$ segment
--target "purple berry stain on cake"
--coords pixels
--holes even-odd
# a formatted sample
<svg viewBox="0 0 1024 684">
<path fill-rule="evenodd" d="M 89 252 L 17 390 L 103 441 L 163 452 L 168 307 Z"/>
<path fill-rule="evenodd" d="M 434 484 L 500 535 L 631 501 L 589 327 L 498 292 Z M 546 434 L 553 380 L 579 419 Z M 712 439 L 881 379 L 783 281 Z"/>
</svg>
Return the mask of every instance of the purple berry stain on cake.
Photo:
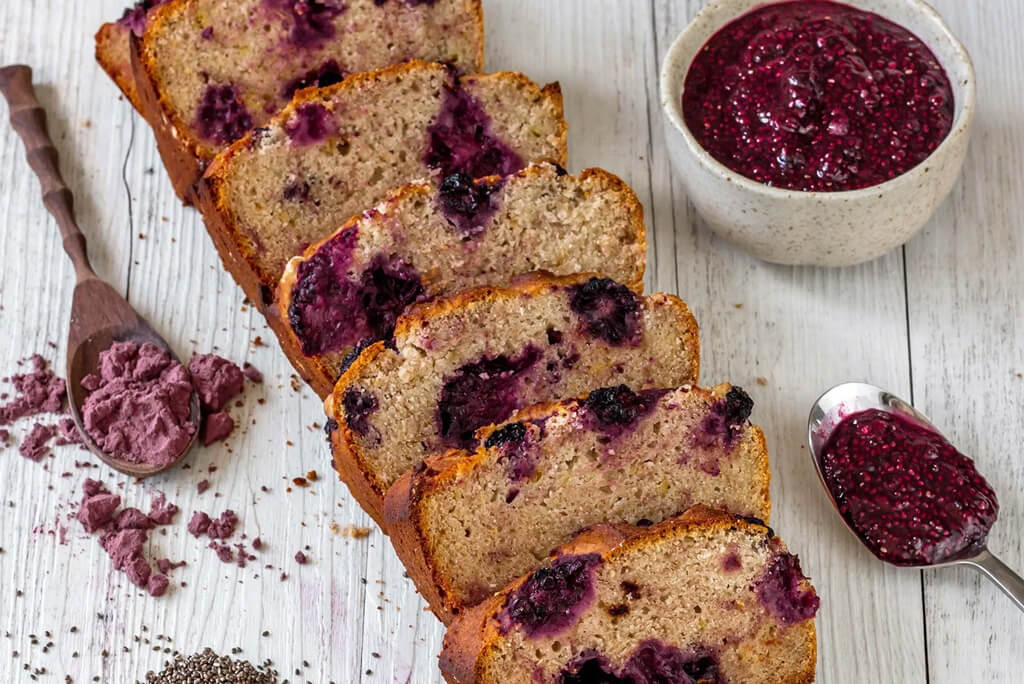
<svg viewBox="0 0 1024 684">
<path fill-rule="evenodd" d="M 691 435 L 693 443 L 699 447 L 710 448 L 719 445 L 727 450 L 734 447 L 737 439 L 747 424 L 753 408 L 753 401 L 741 387 L 732 387 L 723 398 L 713 403 L 707 414 Z"/>
<path fill-rule="evenodd" d="M 147 17 L 149 10 L 167 1 L 168 0 L 141 0 L 133 6 L 126 9 L 123 14 L 118 23 L 128 29 L 135 35 L 141 37 L 145 30 Z"/>
<path fill-rule="evenodd" d="M 540 360 L 541 351 L 529 344 L 519 356 L 511 358 L 505 355 L 483 359 L 463 366 L 446 379 L 439 397 L 437 418 L 442 445 L 455 448 L 470 449 L 476 445 L 475 432 L 480 427 L 502 421 L 522 406 L 518 391 L 522 376 Z"/>
<path fill-rule="evenodd" d="M 570 309 L 580 318 L 582 333 L 600 339 L 613 346 L 638 345 L 642 338 L 642 302 L 639 296 L 628 288 L 610 279 L 593 277 L 586 282 L 570 288 Z"/>
<path fill-rule="evenodd" d="M 602 432 L 611 437 L 617 437 L 632 430 L 638 421 L 653 411 L 659 399 L 669 392 L 663 389 L 645 390 L 635 394 L 625 385 L 594 390 L 581 404 L 584 425 L 590 430 Z"/>
<path fill-rule="evenodd" d="M 350 228 L 328 241 L 309 259 L 300 264 L 289 310 L 289 320 L 305 355 L 317 355 L 387 338 L 392 334 L 397 319 L 405 309 L 425 293 L 418 273 L 403 261 L 381 254 L 376 255 L 367 267 L 353 279 L 349 275 L 352 253 L 358 238 L 358 228 Z"/>
<path fill-rule="evenodd" d="M 722 684 L 724 681 L 720 673 L 717 658 L 707 649 L 692 649 L 685 652 L 678 648 L 656 640 L 648 640 L 639 644 L 621 669 L 617 673 L 605 657 L 593 651 L 583 653 L 563 670 L 556 681 L 560 684 Z"/>
<path fill-rule="evenodd" d="M 472 177 L 462 173 L 446 176 L 439 187 L 438 204 L 442 213 L 450 224 L 464 240 L 474 238 L 484 231 L 497 210 L 497 194 L 501 186 L 500 182 L 493 184 L 482 181 L 474 181 Z"/>
<path fill-rule="evenodd" d="M 493 175 L 507 176 L 522 169 L 525 165 L 522 159 L 512 148 L 495 136 L 491 130 L 491 120 L 478 101 L 461 88 L 446 86 L 441 109 L 437 117 L 428 129 L 428 144 L 424 162 L 428 167 L 439 170 L 443 176 L 461 173 L 473 178 L 481 178 Z"/>
<path fill-rule="evenodd" d="M 498 618 L 502 629 L 506 634 L 512 627 L 520 627 L 528 638 L 553 637 L 571 627 L 582 613 L 595 599 L 594 570 L 602 561 L 600 554 L 562 556 L 553 561 L 550 566 L 537 570 L 507 597 L 506 603 Z"/>
<path fill-rule="evenodd" d="M 291 117 L 285 125 L 284 129 L 292 143 L 297 146 L 306 146 L 322 142 L 336 132 L 336 125 L 328 109 L 320 103 L 305 103 L 296 108 Z"/>
<path fill-rule="evenodd" d="M 807 583 L 801 569 L 798 557 L 787 552 L 779 552 L 772 559 L 762 578 L 757 582 L 756 591 L 761 603 L 784 624 L 790 625 L 815 617 L 821 601 Z"/>
<path fill-rule="evenodd" d="M 519 483 L 532 477 L 536 471 L 536 465 L 533 441 L 529 439 L 529 434 L 526 424 L 518 422 L 507 425 L 492 433 L 485 442 L 484 446 L 489 449 L 494 448 L 500 449 L 499 463 L 503 464 L 508 477 L 513 482 Z"/>
<path fill-rule="evenodd" d="M 333 20 L 345 10 L 346 6 L 342 0 L 264 0 L 263 6 L 277 13 L 285 15 L 286 26 L 290 27 L 288 41 L 291 45 L 299 48 L 314 49 L 321 47 L 336 36 L 336 31 Z"/>
<path fill-rule="evenodd" d="M 984 548 L 989 531 L 997 519 L 999 506 L 995 492 L 970 459 L 934 430 L 907 417 L 886 411 L 870 410 L 847 415 L 833 430 L 822 452 L 822 474 L 841 514 L 873 553 L 881 559 L 899 565 L 909 566 L 932 564 L 979 552 Z"/>
<path fill-rule="evenodd" d="M 342 402 L 346 423 L 351 430 L 357 434 L 364 437 L 369 434 L 372 427 L 369 422 L 370 418 L 379 408 L 379 403 L 376 397 L 364 390 L 357 388 L 348 388 L 343 396 Z"/>
<path fill-rule="evenodd" d="M 253 125 L 253 119 L 241 99 L 235 86 L 228 84 L 208 85 L 197 110 L 195 124 L 202 138 L 224 146 L 242 137 Z"/>
<path fill-rule="evenodd" d="M 296 78 L 289 81 L 282 87 L 281 96 L 289 101 L 297 91 L 310 87 L 323 88 L 341 82 L 346 77 L 347 73 L 335 59 L 330 59 L 321 65 Z"/>
</svg>

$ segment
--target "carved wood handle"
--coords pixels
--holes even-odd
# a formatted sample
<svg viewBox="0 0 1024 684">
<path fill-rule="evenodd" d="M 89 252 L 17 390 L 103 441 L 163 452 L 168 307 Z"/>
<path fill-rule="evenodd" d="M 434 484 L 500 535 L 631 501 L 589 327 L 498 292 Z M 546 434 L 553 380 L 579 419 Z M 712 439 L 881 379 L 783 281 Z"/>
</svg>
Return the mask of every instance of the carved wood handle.
<svg viewBox="0 0 1024 684">
<path fill-rule="evenodd" d="M 37 100 L 32 81 L 32 69 L 22 64 L 0 68 L 0 91 L 9 104 L 11 125 L 25 144 L 27 161 L 41 182 L 44 205 L 56 220 L 63 238 L 63 247 L 72 261 L 79 281 L 96 277 L 88 261 L 85 238 L 75 220 L 73 209 L 73 195 L 64 182 L 59 169 L 57 151 L 48 133 L 45 111 Z"/>
</svg>

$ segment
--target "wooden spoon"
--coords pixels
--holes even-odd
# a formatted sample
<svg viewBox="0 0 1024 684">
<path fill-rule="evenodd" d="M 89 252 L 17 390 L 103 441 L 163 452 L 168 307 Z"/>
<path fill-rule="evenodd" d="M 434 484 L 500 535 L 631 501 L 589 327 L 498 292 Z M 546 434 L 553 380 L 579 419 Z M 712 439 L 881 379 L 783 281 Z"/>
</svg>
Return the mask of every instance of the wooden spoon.
<svg viewBox="0 0 1024 684">
<path fill-rule="evenodd" d="M 164 471 L 178 463 L 191 449 L 199 432 L 200 412 L 198 394 L 193 390 L 191 398 L 191 421 L 196 427 L 191 440 L 173 462 L 165 466 L 156 466 L 117 459 L 106 454 L 85 431 L 81 411 L 87 393 L 80 381 L 98 368 L 99 355 L 117 341 L 151 343 L 167 351 L 175 360 L 180 361 L 170 347 L 116 290 L 97 276 L 88 262 L 85 238 L 77 225 L 73 212 L 73 195 L 65 184 L 59 171 L 57 151 L 49 137 L 45 112 L 37 100 L 33 86 L 31 68 L 22 64 L 0 68 L 0 91 L 9 103 L 11 125 L 24 142 L 28 162 L 42 184 L 43 203 L 56 220 L 63 238 L 63 246 L 74 265 L 77 281 L 74 291 L 67 349 L 67 378 L 69 403 L 73 420 L 90 451 L 113 469 L 142 479 Z"/>
</svg>

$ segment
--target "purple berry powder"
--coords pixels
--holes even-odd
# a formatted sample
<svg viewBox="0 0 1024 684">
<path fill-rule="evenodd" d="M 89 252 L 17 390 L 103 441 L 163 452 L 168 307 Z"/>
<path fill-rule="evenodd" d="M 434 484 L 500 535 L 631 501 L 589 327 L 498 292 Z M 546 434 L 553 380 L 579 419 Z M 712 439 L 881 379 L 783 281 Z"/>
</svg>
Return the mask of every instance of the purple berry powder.
<svg viewBox="0 0 1024 684">
<path fill-rule="evenodd" d="M 166 351 L 148 343 L 141 345 L 131 342 L 115 342 L 109 349 L 101 353 L 97 373 L 83 377 L 82 385 L 88 392 L 82 408 L 82 417 L 85 430 L 101 449 L 112 457 L 133 463 L 164 466 L 174 462 L 191 440 L 197 427 L 191 422 L 191 403 L 192 385 L 185 367 L 174 361 Z"/>
<path fill-rule="evenodd" d="M 485 181 L 477 181 L 465 174 L 455 174 L 445 177 L 439 187 L 438 196 L 438 204 L 441 212 L 449 223 L 464 240 L 475 238 L 485 231 L 489 222 L 498 209 L 498 192 L 501 188 L 501 181 L 493 184 Z"/>
<path fill-rule="evenodd" d="M 707 414 L 693 431 L 691 435 L 692 442 L 698 447 L 709 448 L 719 445 L 726 450 L 732 449 L 735 445 L 737 437 L 741 434 L 747 424 L 753 409 L 754 402 L 742 388 L 734 386 L 730 388 L 725 397 L 713 403 Z"/>
<path fill-rule="evenodd" d="M 12 375 L 9 380 L 18 394 L 0 407 L 0 426 L 11 424 L 18 419 L 45 413 L 57 413 L 62 412 L 66 390 L 65 381 L 54 374 L 48 367 L 47 361 L 41 355 L 35 354 L 30 357 L 33 369 L 30 373 Z"/>
</svg>

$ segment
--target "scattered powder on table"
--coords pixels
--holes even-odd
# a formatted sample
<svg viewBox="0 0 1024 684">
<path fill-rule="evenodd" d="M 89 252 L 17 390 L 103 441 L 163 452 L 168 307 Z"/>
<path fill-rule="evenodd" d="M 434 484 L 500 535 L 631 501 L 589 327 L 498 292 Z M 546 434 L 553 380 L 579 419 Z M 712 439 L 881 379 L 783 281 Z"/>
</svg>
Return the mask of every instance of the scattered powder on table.
<svg viewBox="0 0 1024 684">
<path fill-rule="evenodd" d="M 159 673 L 147 672 L 145 682 L 152 684 L 180 684 L 189 682 L 217 684 L 278 684 L 278 673 L 268 665 L 256 666 L 247 661 L 235 660 L 225 656 L 219 656 L 207 647 L 203 652 L 188 656 L 179 655 Z"/>
<path fill-rule="evenodd" d="M 157 494 L 151 503 L 151 514 L 147 515 L 138 509 L 129 507 L 118 511 L 122 499 L 108 490 L 102 482 L 87 478 L 83 486 L 84 495 L 76 517 L 88 533 L 100 533 L 100 544 L 109 555 L 115 568 L 125 573 L 131 582 L 154 596 L 163 596 L 169 585 L 167 571 L 184 564 L 173 564 L 167 558 L 157 562 L 159 572 L 154 573 L 149 561 L 143 556 L 143 548 L 148 539 L 148 531 L 159 525 L 169 524 L 178 510 L 176 506 L 167 502 L 163 494 Z"/>
<path fill-rule="evenodd" d="M 10 433 L 5 429 L 0 429 L 0 447 L 6 447 L 9 443 L 10 437 Z"/>
<path fill-rule="evenodd" d="M 18 393 L 13 399 L 0 406 L 0 426 L 11 424 L 17 419 L 44 413 L 60 413 L 63 409 L 63 401 L 66 390 L 65 381 L 54 374 L 48 367 L 46 360 L 40 354 L 35 354 L 30 357 L 33 369 L 30 373 L 16 374 L 4 380 L 10 382 Z"/>
<path fill-rule="evenodd" d="M 309 561 L 308 557 L 301 551 L 300 551 L 295 554 L 295 560 L 297 564 L 303 565 L 307 564 Z"/>
<path fill-rule="evenodd" d="M 101 354 L 97 373 L 83 377 L 82 386 L 89 392 L 81 409 L 85 429 L 103 451 L 115 458 L 134 463 L 141 463 L 161 467 L 174 462 L 188 444 L 197 427 L 190 420 L 192 385 L 185 367 L 172 359 L 166 351 L 150 343 L 116 342 Z"/>
<path fill-rule="evenodd" d="M 205 479 L 197 483 L 196 488 L 197 486 L 197 494 L 201 495 L 210 488 L 210 484 L 209 480 Z"/>
<path fill-rule="evenodd" d="M 30 460 L 38 462 L 47 456 L 51 454 L 49 443 L 58 433 L 58 426 L 36 422 L 33 426 L 29 434 L 25 438 L 19 448 L 21 455 Z"/>
<path fill-rule="evenodd" d="M 211 519 L 209 515 L 200 511 L 195 512 L 189 522 L 188 531 L 194 536 L 198 538 L 205 535 L 212 539 L 228 539 L 233 535 L 238 522 L 238 518 L 234 511 L 229 509 L 224 511 L 218 519 Z"/>
<path fill-rule="evenodd" d="M 203 413 L 203 421 L 200 432 L 200 441 L 206 446 L 227 438 L 234 431 L 235 421 L 224 409 L 228 403 L 241 392 L 246 378 L 253 382 L 262 382 L 262 374 L 248 363 L 244 363 L 245 370 L 240 369 L 237 365 L 215 354 L 199 354 L 191 359 L 188 367 L 194 387 L 199 395 Z"/>
</svg>

